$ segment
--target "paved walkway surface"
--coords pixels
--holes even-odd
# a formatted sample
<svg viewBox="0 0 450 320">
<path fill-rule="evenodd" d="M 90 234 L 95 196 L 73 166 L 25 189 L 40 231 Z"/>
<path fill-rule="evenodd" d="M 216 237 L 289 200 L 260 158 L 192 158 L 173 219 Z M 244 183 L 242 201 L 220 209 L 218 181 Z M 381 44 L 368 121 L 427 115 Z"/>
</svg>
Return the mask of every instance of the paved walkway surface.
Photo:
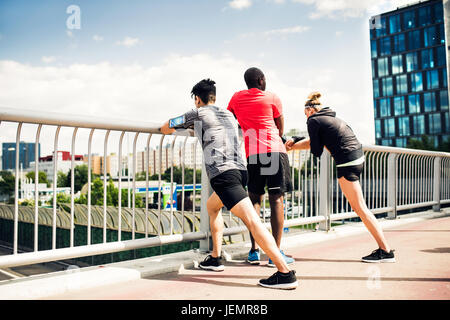
<svg viewBox="0 0 450 320">
<path fill-rule="evenodd" d="M 194 267 L 174 272 L 107 286 L 99 287 L 52 297 L 50 299 L 168 299 L 172 300 L 193 299 L 205 300 L 210 299 L 249 299 L 254 300 L 277 299 L 444 299 L 450 299 L 450 216 L 384 228 L 386 236 L 390 244 L 396 251 L 397 263 L 369 264 L 360 262 L 360 258 L 376 248 L 376 244 L 368 233 L 343 237 L 328 241 L 296 247 L 287 248 L 286 253 L 296 259 L 292 269 L 296 270 L 300 286 L 295 290 L 286 291 L 263 288 L 256 285 L 259 279 L 268 277 L 277 270 L 266 266 L 267 259 L 259 266 L 250 266 L 242 260 L 232 260 L 225 263 L 226 269 L 222 272 L 203 271 Z"/>
</svg>

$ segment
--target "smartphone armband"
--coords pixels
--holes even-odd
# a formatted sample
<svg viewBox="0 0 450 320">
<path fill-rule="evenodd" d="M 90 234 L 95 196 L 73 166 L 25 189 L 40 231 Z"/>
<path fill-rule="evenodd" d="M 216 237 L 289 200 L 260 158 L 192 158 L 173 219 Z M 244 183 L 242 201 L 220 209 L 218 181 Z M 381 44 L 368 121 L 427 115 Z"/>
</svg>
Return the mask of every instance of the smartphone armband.
<svg viewBox="0 0 450 320">
<path fill-rule="evenodd" d="M 178 117 L 170 119 L 169 122 L 169 128 L 176 128 L 184 124 L 185 122 L 185 116 L 183 115 Z"/>
</svg>

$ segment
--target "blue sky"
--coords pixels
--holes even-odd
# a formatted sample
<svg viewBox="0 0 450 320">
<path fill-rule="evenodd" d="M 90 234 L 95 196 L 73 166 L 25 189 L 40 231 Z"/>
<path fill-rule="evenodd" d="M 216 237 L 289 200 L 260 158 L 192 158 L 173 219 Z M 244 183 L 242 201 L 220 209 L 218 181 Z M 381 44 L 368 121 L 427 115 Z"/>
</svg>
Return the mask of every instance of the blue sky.
<svg viewBox="0 0 450 320">
<path fill-rule="evenodd" d="M 84 113 L 103 117 L 106 109 L 109 117 L 161 122 L 192 107 L 189 92 L 195 82 L 209 76 L 218 82 L 218 105 L 225 107 L 234 91 L 244 89 L 243 73 L 247 67 L 258 66 L 265 72 L 268 83 L 267 89 L 278 94 L 283 102 L 287 129 L 295 128 L 306 129 L 302 107 L 309 91 L 318 90 L 323 93 L 325 103 L 337 111 L 338 115 L 348 122 L 363 142 L 369 144 L 374 142 L 368 18 L 372 15 L 392 9 L 408 0 L 256 0 L 82 1 L 47 1 L 1 0 L 0 5 L 0 88 L 0 105 L 17 108 L 65 112 L 75 114 Z M 71 15 L 65 12 L 71 4 L 80 7 L 80 29 L 69 29 L 66 22 Z"/>
</svg>

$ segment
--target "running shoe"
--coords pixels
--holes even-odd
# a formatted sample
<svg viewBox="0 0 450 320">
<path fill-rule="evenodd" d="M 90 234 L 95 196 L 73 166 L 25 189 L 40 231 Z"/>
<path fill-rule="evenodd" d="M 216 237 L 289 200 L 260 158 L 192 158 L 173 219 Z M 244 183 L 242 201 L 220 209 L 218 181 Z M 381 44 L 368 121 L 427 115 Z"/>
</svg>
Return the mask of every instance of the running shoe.
<svg viewBox="0 0 450 320">
<path fill-rule="evenodd" d="M 294 289 L 298 286 L 298 282 L 296 277 L 295 274 L 295 270 L 292 270 L 288 273 L 282 273 L 278 271 L 272 275 L 272 276 L 267 279 L 263 279 L 259 281 L 259 285 L 264 287 L 276 289 Z"/>
<path fill-rule="evenodd" d="M 389 251 L 391 252 L 386 252 L 380 248 L 376 250 L 375 250 L 369 255 L 362 258 L 363 263 L 364 262 L 371 263 L 383 263 L 388 262 L 392 263 L 396 261 L 394 255 L 394 250 Z"/>
<path fill-rule="evenodd" d="M 260 263 L 260 254 L 259 249 L 255 249 L 257 250 L 250 250 L 249 254 L 248 255 L 247 262 L 253 265 L 259 265 Z"/>
<path fill-rule="evenodd" d="M 199 266 L 201 269 L 213 271 L 222 271 L 224 270 L 224 266 L 221 261 L 221 257 L 214 258 L 212 255 L 208 255 L 200 264 L 199 262 Z"/>
<path fill-rule="evenodd" d="M 286 256 L 282 250 L 280 250 L 280 252 L 282 255 L 287 265 L 293 264 L 296 261 L 293 258 Z M 267 266 L 272 267 L 276 267 L 275 265 L 271 259 L 269 259 L 269 261 L 267 265 Z"/>
</svg>

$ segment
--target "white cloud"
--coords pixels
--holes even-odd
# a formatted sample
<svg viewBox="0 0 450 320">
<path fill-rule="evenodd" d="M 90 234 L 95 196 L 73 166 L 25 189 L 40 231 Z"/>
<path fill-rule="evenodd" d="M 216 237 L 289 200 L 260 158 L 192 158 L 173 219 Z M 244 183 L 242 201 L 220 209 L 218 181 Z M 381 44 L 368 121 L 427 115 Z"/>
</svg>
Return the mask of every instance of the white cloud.
<svg viewBox="0 0 450 320">
<path fill-rule="evenodd" d="M 47 64 L 55 61 L 56 59 L 56 57 L 54 56 L 43 56 L 41 59 L 42 62 L 47 63 Z"/>
<path fill-rule="evenodd" d="M 289 27 L 283 28 L 273 29 L 260 32 L 251 32 L 243 33 L 238 36 L 242 39 L 244 39 L 254 37 L 263 37 L 269 40 L 274 36 L 281 36 L 284 40 L 287 35 L 299 34 L 304 32 L 310 29 L 310 27 L 308 26 L 292 26 L 294 27 Z"/>
<path fill-rule="evenodd" d="M 306 26 L 295 26 L 291 27 L 277 29 L 274 29 L 266 31 L 263 33 L 265 36 L 282 35 L 292 34 L 296 34 L 304 32 L 310 29 L 310 27 Z"/>
<path fill-rule="evenodd" d="M 161 123 L 171 117 L 183 113 L 193 107 L 190 91 L 194 84 L 203 78 L 210 78 L 217 82 L 217 105 L 225 108 L 234 92 L 246 89 L 243 75 L 246 69 L 255 64 L 235 58 L 231 55 L 213 56 L 206 54 L 198 54 L 190 56 L 170 55 L 161 65 L 145 66 L 139 64 L 115 65 L 108 62 L 93 64 L 74 64 L 63 66 L 34 66 L 14 61 L 0 60 L 0 106 L 7 106 L 20 109 L 29 109 L 42 112 L 54 112 L 103 118 L 122 119 L 126 121 L 144 121 L 152 123 Z M 268 68 L 262 64 L 258 64 L 267 77 L 267 90 L 274 92 L 282 99 L 286 129 L 297 128 L 306 129 L 306 119 L 303 113 L 303 102 L 311 91 L 318 90 L 322 92 L 324 97 L 323 102 L 337 110 L 339 116 L 346 120 L 364 143 L 370 143 L 373 135 L 373 114 L 370 93 L 360 92 L 356 95 L 352 93 L 360 88 L 361 78 L 355 79 L 354 75 L 343 75 L 336 71 L 315 66 L 308 67 L 295 79 L 288 77 L 277 70 Z M 71 133 L 67 132 L 67 136 L 61 135 L 61 150 L 70 150 Z M 335 86 L 339 83 L 346 83 L 350 91 L 342 91 Z M 42 153 L 46 155 L 50 152 L 52 137 Z M 6 138 L 14 140 L 14 129 Z M 81 148 L 86 148 L 86 143 L 77 143 Z M 87 153 L 86 149 L 80 149 L 77 153 Z M 102 150 L 100 138 L 98 153 Z M 354 111 L 354 106 L 358 106 L 358 112 Z"/>
<path fill-rule="evenodd" d="M 361 17 L 365 15 L 375 15 L 385 11 L 394 9 L 397 7 L 418 1 L 414 0 L 338 0 L 292 0 L 292 2 L 305 4 L 308 5 L 313 5 L 315 10 L 310 14 L 310 18 L 316 19 L 321 17 L 338 18 L 345 18 L 347 17 L 352 18 Z"/>
<path fill-rule="evenodd" d="M 118 41 L 117 40 L 116 45 L 119 45 L 127 47 L 132 47 L 140 43 L 140 40 L 138 38 L 134 38 L 126 36 L 122 41 Z"/>
<path fill-rule="evenodd" d="M 248 8 L 252 5 L 252 1 L 250 0 L 234 0 L 230 2 L 229 3 L 229 7 L 232 7 L 230 8 L 240 10 Z"/>
<path fill-rule="evenodd" d="M 94 35 L 93 38 L 93 40 L 99 42 L 99 41 L 103 41 L 105 39 L 103 37 L 98 35 Z"/>
</svg>

